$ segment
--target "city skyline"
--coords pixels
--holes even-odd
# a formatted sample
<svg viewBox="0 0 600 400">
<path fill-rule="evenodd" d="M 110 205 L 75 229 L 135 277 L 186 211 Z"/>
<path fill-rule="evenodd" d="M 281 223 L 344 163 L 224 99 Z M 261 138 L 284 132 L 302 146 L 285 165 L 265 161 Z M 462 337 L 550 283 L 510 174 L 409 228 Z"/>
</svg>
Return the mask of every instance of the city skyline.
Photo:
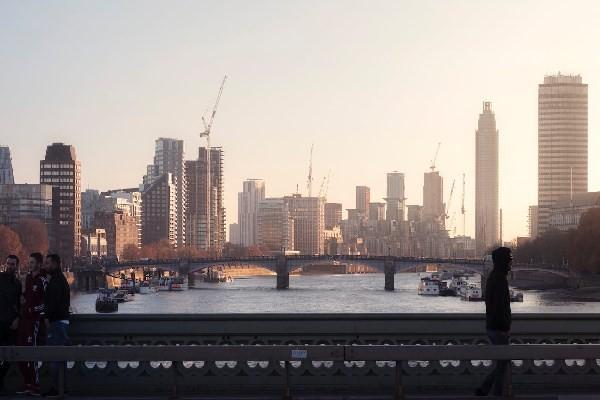
<svg viewBox="0 0 600 400">
<path fill-rule="evenodd" d="M 185 154 L 197 153 L 202 111 L 214 103 L 214 93 L 225 71 L 230 77 L 213 130 L 213 144 L 227 149 L 226 192 L 227 223 L 235 222 L 238 185 L 245 177 L 260 177 L 269 184 L 268 196 L 283 196 L 305 186 L 310 144 L 315 141 L 314 170 L 315 188 L 331 168 L 328 201 L 353 205 L 355 184 L 370 186 L 372 202 L 385 198 L 386 173 L 397 170 L 405 174 L 407 204 L 421 204 L 422 172 L 426 172 L 438 142 L 443 142 L 436 166 L 443 178 L 445 197 L 453 180 L 466 173 L 467 235 L 474 235 L 474 144 L 472 139 L 482 100 L 492 101 L 503 133 L 500 143 L 500 206 L 503 210 L 505 240 L 527 233 L 527 207 L 537 202 L 537 86 L 546 74 L 566 73 L 580 74 L 589 86 L 589 191 L 600 189 L 597 164 L 600 139 L 595 133 L 595 88 L 600 85 L 600 58 L 589 53 L 597 27 L 593 23 L 598 12 L 592 6 L 586 16 L 576 12 L 577 7 L 547 2 L 543 7 L 528 1 L 514 6 L 520 14 L 496 4 L 443 4 L 406 2 L 342 7 L 335 3 L 314 6 L 262 3 L 253 8 L 237 2 L 239 9 L 254 19 L 250 27 L 237 12 L 216 41 L 223 47 L 185 38 L 203 38 L 214 25 L 194 27 L 192 15 L 208 10 L 221 17 L 229 8 L 211 2 L 204 5 L 176 5 L 164 16 L 165 24 L 153 29 L 150 23 L 162 8 L 149 2 L 142 16 L 135 17 L 136 6 L 105 5 L 104 12 L 122 11 L 124 19 L 98 23 L 93 16 L 104 9 L 99 3 L 65 8 L 60 14 L 44 6 L 25 2 L 1 4 L 2 14 L 14 16 L 0 31 L 10 44 L 0 48 L 4 60 L 2 83 L 12 95 L 0 97 L 5 116 L 0 128 L 11 135 L 0 140 L 11 148 L 16 183 L 37 183 L 35 166 L 47 144 L 60 141 L 74 145 L 84 166 L 82 188 L 106 189 L 136 185 L 144 171 L 156 137 L 166 136 L 185 140 Z M 552 31 L 552 24 L 575 14 L 579 23 L 570 30 Z M 35 34 L 59 18 L 62 25 L 43 38 Z M 336 12 L 341 26 L 318 28 Z M 489 65 L 490 50 L 503 55 L 499 65 Z M 465 22 L 461 28 L 448 22 L 448 15 Z M 487 21 L 482 15 L 493 15 L 496 26 L 490 30 Z M 25 57 L 30 65 L 46 65 L 43 69 L 22 68 Z M 141 76 L 138 68 L 161 58 Z M 86 26 L 102 24 L 102 37 Z M 145 37 L 160 39 L 144 48 Z M 207 52 L 212 56 L 209 66 L 202 62 Z M 130 47 L 138 50 L 122 58 Z M 168 32 L 175 20 L 179 29 Z M 81 39 L 88 45 L 80 54 Z M 360 25 L 356 32 L 344 28 Z M 435 51 L 424 54 L 427 45 Z M 113 38 L 121 33 L 122 43 Z M 132 26 L 123 23 L 130 16 Z M 115 143 L 109 152 L 105 144 Z M 475 31 L 482 36 L 471 40 Z M 264 25 L 264 31 L 253 26 Z"/>
</svg>

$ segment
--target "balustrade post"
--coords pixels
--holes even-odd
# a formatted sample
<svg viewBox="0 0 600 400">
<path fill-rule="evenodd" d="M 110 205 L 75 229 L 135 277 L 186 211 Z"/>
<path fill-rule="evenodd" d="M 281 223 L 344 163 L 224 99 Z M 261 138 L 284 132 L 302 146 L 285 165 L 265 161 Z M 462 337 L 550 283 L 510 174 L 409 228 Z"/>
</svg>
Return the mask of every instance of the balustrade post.
<svg viewBox="0 0 600 400">
<path fill-rule="evenodd" d="M 290 363 L 289 361 L 285 361 L 285 382 L 284 393 L 282 397 L 283 400 L 292 400 L 291 390 L 290 381 L 290 372 L 289 374 Z"/>
<path fill-rule="evenodd" d="M 276 262 L 277 284 L 277 289 L 289 289 L 289 273 L 286 256 L 282 255 L 277 258 Z"/>
<path fill-rule="evenodd" d="M 385 290 L 388 291 L 394 291 L 394 285 L 395 267 L 395 263 L 393 259 L 389 257 L 385 259 L 384 264 L 385 286 Z"/>
<path fill-rule="evenodd" d="M 396 362 L 395 375 L 394 400 L 404 400 L 404 392 L 402 382 L 402 361 L 398 360 Z"/>
</svg>

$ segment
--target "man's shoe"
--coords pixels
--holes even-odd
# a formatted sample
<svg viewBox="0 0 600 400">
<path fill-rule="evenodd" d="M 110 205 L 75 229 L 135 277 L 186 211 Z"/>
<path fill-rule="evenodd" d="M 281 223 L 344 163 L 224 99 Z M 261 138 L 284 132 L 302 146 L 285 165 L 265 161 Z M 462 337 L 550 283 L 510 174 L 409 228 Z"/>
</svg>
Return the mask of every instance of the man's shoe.
<svg viewBox="0 0 600 400">
<path fill-rule="evenodd" d="M 30 385 L 22 385 L 17 389 L 15 393 L 18 395 L 25 395 L 29 394 L 30 390 Z"/>
<path fill-rule="evenodd" d="M 487 393 L 485 392 L 480 388 L 476 389 L 476 390 L 474 394 L 479 397 L 483 397 L 487 396 Z"/>
<path fill-rule="evenodd" d="M 50 390 L 42 394 L 43 397 L 52 398 L 58 398 L 60 395 L 57 389 L 55 388 L 51 388 Z"/>
<path fill-rule="evenodd" d="M 39 385 L 30 385 L 29 388 L 29 395 L 32 396 L 38 397 L 41 396 L 41 391 Z"/>
</svg>

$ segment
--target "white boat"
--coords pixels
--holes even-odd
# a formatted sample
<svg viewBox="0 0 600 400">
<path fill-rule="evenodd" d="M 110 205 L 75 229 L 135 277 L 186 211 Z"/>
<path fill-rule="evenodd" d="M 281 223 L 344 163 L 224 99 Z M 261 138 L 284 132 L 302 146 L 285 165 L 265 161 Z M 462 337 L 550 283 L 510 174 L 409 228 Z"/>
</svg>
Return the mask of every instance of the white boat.
<svg viewBox="0 0 600 400">
<path fill-rule="evenodd" d="M 463 276 L 454 276 L 451 281 L 449 287 L 449 289 L 454 291 L 457 297 L 458 296 L 463 296 L 469 284 L 468 280 Z"/>
<path fill-rule="evenodd" d="M 511 289 L 510 292 L 510 301 L 513 302 L 523 302 L 524 298 L 524 296 L 522 292 L 519 292 Z"/>
<path fill-rule="evenodd" d="M 418 295 L 427 296 L 438 296 L 439 294 L 440 281 L 429 277 L 424 277 L 426 278 L 421 278 L 418 288 Z"/>
<path fill-rule="evenodd" d="M 475 285 L 468 285 L 464 291 L 463 295 L 461 295 L 461 298 L 466 301 L 483 301 L 482 291 L 481 288 Z"/>
<path fill-rule="evenodd" d="M 181 277 L 160 277 L 158 285 L 158 291 L 184 291 L 184 279 Z"/>
<path fill-rule="evenodd" d="M 213 283 L 224 283 L 231 282 L 233 281 L 232 277 L 219 270 L 216 270 L 212 268 L 209 268 L 206 273 L 203 277 L 204 282 Z"/>
</svg>

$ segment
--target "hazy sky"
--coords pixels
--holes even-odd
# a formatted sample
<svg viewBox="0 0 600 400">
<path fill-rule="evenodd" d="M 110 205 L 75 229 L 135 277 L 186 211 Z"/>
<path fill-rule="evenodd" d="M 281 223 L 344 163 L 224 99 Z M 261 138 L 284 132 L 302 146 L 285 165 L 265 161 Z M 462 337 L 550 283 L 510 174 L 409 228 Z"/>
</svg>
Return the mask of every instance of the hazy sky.
<svg viewBox="0 0 600 400">
<path fill-rule="evenodd" d="M 527 233 L 527 206 L 537 202 L 537 87 L 546 73 L 579 73 L 589 85 L 589 190 L 600 190 L 600 142 L 597 113 L 600 82 L 600 3 L 593 1 L 209 1 L 5 1 L 0 1 L 0 143 L 11 147 L 17 181 L 39 183 L 39 162 L 48 143 L 59 141 L 75 145 L 82 163 L 83 188 L 103 189 L 137 186 L 153 156 L 155 138 L 162 136 L 185 139 L 187 158 L 196 157 L 202 113 L 213 104 L 223 74 L 229 76 L 213 132 L 212 144 L 224 147 L 227 223 L 237 221 L 237 194 L 244 178 L 265 178 L 268 196 L 280 196 L 305 187 L 310 145 L 314 142 L 315 191 L 330 168 L 332 172 L 328 199 L 354 209 L 354 185 L 370 185 L 372 202 L 385 197 L 385 173 L 396 169 L 406 174 L 408 204 L 422 203 L 422 181 L 438 142 L 442 142 L 437 164 L 445 180 L 445 198 L 455 177 L 458 183 L 450 211 L 460 210 L 461 174 L 466 173 L 467 234 L 473 234 L 475 130 L 483 99 L 492 101 L 500 134 L 500 203 L 504 211 L 504 240 Z M 457 212 L 457 233 L 462 233 L 461 218 Z"/>
</svg>

